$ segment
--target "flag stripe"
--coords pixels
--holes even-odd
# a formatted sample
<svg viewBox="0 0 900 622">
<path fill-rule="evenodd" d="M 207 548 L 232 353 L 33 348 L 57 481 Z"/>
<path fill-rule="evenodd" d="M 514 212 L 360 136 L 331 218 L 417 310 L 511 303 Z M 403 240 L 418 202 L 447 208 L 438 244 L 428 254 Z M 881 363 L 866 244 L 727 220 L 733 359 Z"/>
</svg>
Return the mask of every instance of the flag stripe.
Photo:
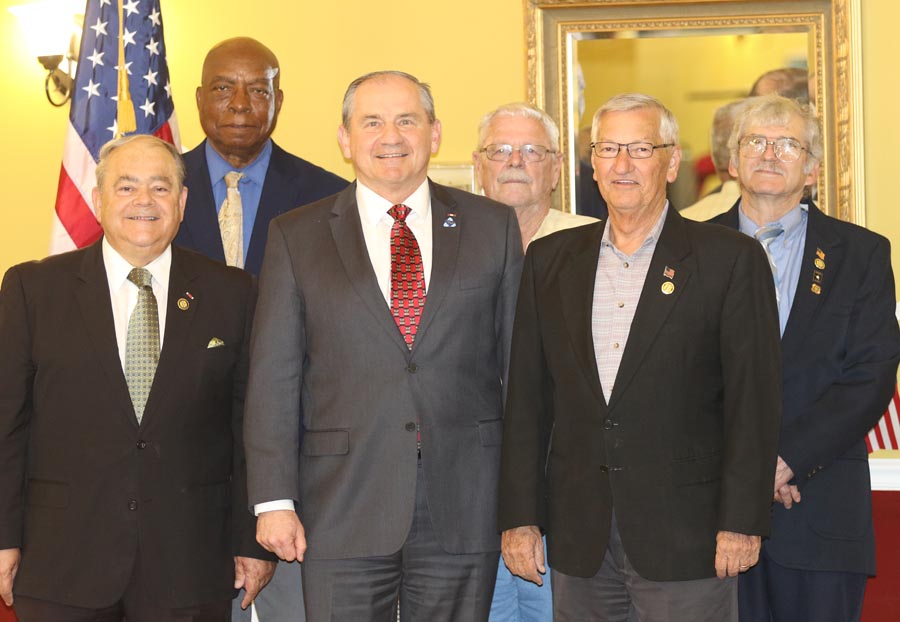
<svg viewBox="0 0 900 622">
<path fill-rule="evenodd" d="M 95 184 L 96 159 L 102 146 L 128 126 L 128 122 L 119 123 L 118 114 L 119 104 L 131 104 L 125 112 L 139 133 L 153 134 L 181 148 L 169 81 L 159 0 L 141 0 L 124 5 L 106 0 L 87 0 L 83 33 L 64 146 L 51 243 L 51 253 L 83 247 L 97 240 L 103 234 L 92 206 L 91 192 Z M 128 93 L 120 93 L 118 87 L 120 74 L 128 88 Z"/>
<path fill-rule="evenodd" d="M 868 451 L 871 452 L 884 449 L 889 450 L 900 450 L 900 442 L 897 441 L 900 436 L 900 416 L 898 416 L 898 410 L 900 410 L 900 394 L 896 385 L 894 395 L 884 415 L 867 435 L 866 440 Z"/>
</svg>

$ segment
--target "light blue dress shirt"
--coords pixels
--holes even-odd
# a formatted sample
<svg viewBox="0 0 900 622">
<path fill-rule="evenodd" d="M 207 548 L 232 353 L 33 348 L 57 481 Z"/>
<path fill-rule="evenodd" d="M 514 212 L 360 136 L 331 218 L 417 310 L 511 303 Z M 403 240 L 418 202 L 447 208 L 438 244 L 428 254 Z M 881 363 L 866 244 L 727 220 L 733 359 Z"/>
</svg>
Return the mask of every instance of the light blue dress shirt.
<svg viewBox="0 0 900 622">
<path fill-rule="evenodd" d="M 778 308 L 780 331 L 783 336 L 797 288 L 801 269 L 806 238 L 808 215 L 808 206 L 800 203 L 777 221 L 766 223 L 761 226 L 776 225 L 785 229 L 768 246 L 777 270 L 775 284 L 778 294 Z M 744 214 L 742 207 L 739 211 L 739 228 L 741 232 L 752 237 L 760 227 Z"/>
<path fill-rule="evenodd" d="M 272 153 L 272 142 L 270 138 L 266 143 L 261 153 L 252 163 L 242 169 L 233 167 L 213 149 L 208 140 L 205 147 L 207 161 L 217 214 L 226 198 L 227 189 L 225 179 L 226 174 L 232 171 L 236 171 L 244 174 L 239 183 L 239 191 L 241 196 L 243 240 L 243 255 L 246 259 L 261 196 L 262 190 Z"/>
</svg>

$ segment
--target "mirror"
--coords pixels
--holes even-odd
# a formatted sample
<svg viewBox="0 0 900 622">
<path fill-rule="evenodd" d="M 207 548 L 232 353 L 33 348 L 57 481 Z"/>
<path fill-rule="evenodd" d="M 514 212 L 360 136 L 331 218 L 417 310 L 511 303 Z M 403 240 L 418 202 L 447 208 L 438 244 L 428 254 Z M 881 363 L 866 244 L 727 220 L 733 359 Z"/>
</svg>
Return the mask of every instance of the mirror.
<svg viewBox="0 0 900 622">
<path fill-rule="evenodd" d="M 812 94 L 821 120 L 826 150 L 819 181 L 817 202 L 823 212 L 864 225 L 864 195 L 859 0 L 668 0 L 526 0 L 528 99 L 548 112 L 560 124 L 561 148 L 566 156 L 566 170 L 553 207 L 574 212 L 579 166 L 577 147 L 579 129 L 589 124 L 594 111 L 611 95 L 631 90 L 658 96 L 675 114 L 681 126 L 681 143 L 692 161 L 707 153 L 712 115 L 717 107 L 746 95 L 757 76 L 769 69 L 788 65 L 808 68 Z M 678 181 L 670 191 L 683 198 L 676 207 L 683 208 L 695 193 L 691 170 L 683 171 L 681 189 Z"/>
</svg>

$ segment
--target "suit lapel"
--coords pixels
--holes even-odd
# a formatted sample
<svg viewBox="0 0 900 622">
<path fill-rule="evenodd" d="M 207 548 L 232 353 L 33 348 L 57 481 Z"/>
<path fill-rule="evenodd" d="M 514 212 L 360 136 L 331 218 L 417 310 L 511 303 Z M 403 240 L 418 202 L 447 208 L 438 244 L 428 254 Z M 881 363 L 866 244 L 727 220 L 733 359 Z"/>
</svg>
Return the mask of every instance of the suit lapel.
<svg viewBox="0 0 900 622">
<path fill-rule="evenodd" d="M 294 200 L 294 193 L 289 184 L 289 172 L 284 169 L 285 161 L 282 150 L 273 143 L 273 148 L 261 193 L 257 212 L 245 261 L 245 266 L 261 266 L 270 221 L 280 213 L 299 206 L 291 204 Z"/>
<path fill-rule="evenodd" d="M 378 285 L 377 278 L 368 255 L 367 247 L 363 236 L 358 208 L 355 197 L 356 187 L 355 182 L 340 193 L 336 199 L 329 223 L 338 254 L 350 283 L 378 324 L 405 354 L 409 354 L 409 350 L 398 329 L 390 310 Z"/>
<path fill-rule="evenodd" d="M 450 195 L 440 187 L 429 181 L 431 202 L 432 230 L 432 266 L 428 284 L 426 302 L 419 323 L 413 349 L 413 353 L 432 322 L 452 286 L 457 264 L 460 240 L 460 229 L 466 225 L 462 221 L 457 227 L 444 227 L 443 224 L 451 213 L 456 213 L 457 205 Z"/>
<path fill-rule="evenodd" d="M 215 201 L 205 153 L 206 140 L 196 148 L 184 156 L 186 161 L 197 163 L 187 167 L 187 171 L 195 171 L 186 181 L 188 188 L 188 204 L 181 227 L 186 228 L 194 242 L 194 247 L 202 250 L 203 254 L 225 263 L 224 249 L 219 227 Z"/>
<path fill-rule="evenodd" d="M 109 286 L 102 255 L 102 242 L 99 241 L 86 250 L 78 277 L 82 285 L 76 292 L 76 299 L 88 337 L 94 348 L 102 370 L 107 379 L 106 385 L 109 389 L 112 399 L 120 405 L 127 421 L 135 428 L 137 423 L 119 355 L 118 346 L 115 333 L 115 324 L 111 307 Z"/>
<path fill-rule="evenodd" d="M 200 307 L 204 304 L 202 289 L 198 289 L 197 277 L 185 253 L 177 247 L 173 247 L 168 292 L 166 322 L 162 348 L 153 383 L 140 427 L 145 427 L 156 418 L 162 404 L 166 398 L 166 392 L 159 387 L 177 386 L 176 376 L 185 359 L 183 352 L 188 339 L 190 326 Z M 178 302 L 183 297 L 188 303 L 186 310 L 179 307 Z M 187 297 L 188 292 L 194 297 L 190 301 Z"/>
<path fill-rule="evenodd" d="M 605 399 L 600 382 L 593 345 L 591 320 L 594 286 L 601 242 L 605 225 L 602 221 L 594 225 L 590 235 L 583 239 L 580 245 L 573 249 L 568 264 L 560 270 L 558 281 L 561 307 L 564 315 L 566 328 L 581 368 L 597 398 L 605 404 Z"/>
<path fill-rule="evenodd" d="M 815 205 L 810 202 L 809 206 L 806 237 L 801 268 L 796 291 L 782 341 L 782 349 L 786 355 L 801 348 L 807 332 L 820 308 L 830 292 L 832 282 L 844 253 L 840 239 Z M 818 285 L 820 294 L 816 294 L 813 290 L 813 284 Z M 822 274 L 819 280 L 814 279 L 814 273 Z M 824 268 L 820 269 L 816 267 L 817 259 Z"/>
<path fill-rule="evenodd" d="M 631 327 L 610 400 L 610 409 L 614 408 L 620 397 L 626 390 L 654 341 L 659 330 L 680 298 L 691 275 L 690 271 L 685 265 L 684 259 L 690 252 L 683 218 L 670 206 L 647 274 Z M 665 294 L 662 288 L 667 283 L 672 283 L 671 293 Z M 671 278 L 665 275 L 667 267 L 673 271 Z"/>
</svg>

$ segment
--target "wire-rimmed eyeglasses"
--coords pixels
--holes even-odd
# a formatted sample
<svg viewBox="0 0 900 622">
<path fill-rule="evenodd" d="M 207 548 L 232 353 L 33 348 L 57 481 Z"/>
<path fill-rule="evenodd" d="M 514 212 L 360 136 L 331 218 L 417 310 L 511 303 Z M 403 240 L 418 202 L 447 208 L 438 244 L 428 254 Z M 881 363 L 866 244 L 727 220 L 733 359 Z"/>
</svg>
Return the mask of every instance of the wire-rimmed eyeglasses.
<svg viewBox="0 0 900 622">
<path fill-rule="evenodd" d="M 489 160 L 504 162 L 510 160 L 514 152 L 519 152 L 521 158 L 524 162 L 529 163 L 539 162 L 545 159 L 548 153 L 557 153 L 546 147 L 539 145 L 526 144 L 516 148 L 508 144 L 490 144 L 481 149 Z"/>
<path fill-rule="evenodd" d="M 668 143 L 656 145 L 649 142 L 636 142 L 625 144 L 609 141 L 591 142 L 591 147 L 594 154 L 599 158 L 613 158 L 617 157 L 621 149 L 625 148 L 629 156 L 634 159 L 647 159 L 651 157 L 656 149 L 666 148 L 674 146 L 674 143 Z"/>
<path fill-rule="evenodd" d="M 775 157 L 782 162 L 789 163 L 797 161 L 802 154 L 802 151 L 808 151 L 797 139 L 789 137 L 781 137 L 773 139 L 769 139 L 761 135 L 753 134 L 742 137 L 739 142 L 739 151 L 742 156 L 749 157 L 759 157 L 763 155 L 767 149 L 769 145 L 772 145 Z"/>
</svg>

